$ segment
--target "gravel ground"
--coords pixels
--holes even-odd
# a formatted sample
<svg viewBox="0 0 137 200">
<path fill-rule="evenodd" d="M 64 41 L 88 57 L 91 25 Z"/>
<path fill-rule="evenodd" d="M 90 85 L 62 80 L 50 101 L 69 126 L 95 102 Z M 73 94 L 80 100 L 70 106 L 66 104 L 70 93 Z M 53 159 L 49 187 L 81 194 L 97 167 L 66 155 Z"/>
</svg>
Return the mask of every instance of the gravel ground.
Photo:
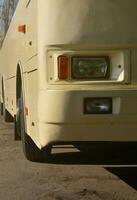
<svg viewBox="0 0 137 200">
<path fill-rule="evenodd" d="M 42 164 L 38 163 L 33 163 L 26 160 L 22 152 L 21 141 L 15 142 L 13 139 L 13 125 L 4 123 L 2 118 L 0 118 L 0 200 L 137 200 L 137 167 L 135 159 L 127 159 L 131 156 L 127 154 L 126 159 L 117 154 L 109 154 L 109 158 L 102 154 L 95 155 L 95 153 L 83 154 L 72 146 L 66 146 L 66 148 L 61 146 L 55 147 L 53 149 L 51 162 Z M 122 165 L 127 164 L 129 165 Z"/>
</svg>

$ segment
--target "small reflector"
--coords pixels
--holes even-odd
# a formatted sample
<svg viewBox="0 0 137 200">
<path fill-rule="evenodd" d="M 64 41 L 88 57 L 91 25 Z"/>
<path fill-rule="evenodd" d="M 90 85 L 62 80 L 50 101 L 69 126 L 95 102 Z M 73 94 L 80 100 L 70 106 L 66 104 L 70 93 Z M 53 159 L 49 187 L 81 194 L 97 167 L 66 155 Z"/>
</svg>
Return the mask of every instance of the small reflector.
<svg viewBox="0 0 137 200">
<path fill-rule="evenodd" d="M 58 59 L 58 78 L 62 80 L 68 79 L 69 77 L 69 60 L 67 56 L 59 56 Z"/>
<path fill-rule="evenodd" d="M 26 31 L 26 25 L 19 25 L 18 28 L 18 32 L 24 33 L 25 35 Z"/>
</svg>

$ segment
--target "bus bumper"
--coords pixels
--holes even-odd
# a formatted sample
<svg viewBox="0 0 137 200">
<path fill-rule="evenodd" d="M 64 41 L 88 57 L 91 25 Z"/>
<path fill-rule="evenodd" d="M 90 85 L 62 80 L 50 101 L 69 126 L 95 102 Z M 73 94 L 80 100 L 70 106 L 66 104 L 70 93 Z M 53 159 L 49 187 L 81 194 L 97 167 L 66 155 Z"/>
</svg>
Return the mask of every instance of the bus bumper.
<svg viewBox="0 0 137 200">
<path fill-rule="evenodd" d="M 81 142 L 100 141 L 129 142 L 133 142 L 137 141 L 137 95 L 137 91 L 126 90 L 116 91 L 114 90 L 106 91 L 57 91 L 49 91 L 46 93 L 43 92 L 40 99 L 41 99 L 39 109 L 39 132 L 40 142 L 43 147 L 50 143 L 63 142 L 73 142 L 77 141 Z M 95 114 L 91 115 L 87 115 L 83 113 L 83 99 L 87 97 L 108 97 L 113 99 L 113 110 L 112 114 L 108 114 L 98 115 Z"/>
<path fill-rule="evenodd" d="M 119 121 L 103 123 L 87 124 L 48 124 L 40 123 L 40 142 L 42 147 L 46 146 L 47 144 L 52 143 L 56 144 L 58 142 L 108 142 L 112 142 L 110 141 L 117 142 L 137 142 L 137 120 L 129 121 L 130 120 L 121 121 L 123 120 Z"/>
</svg>

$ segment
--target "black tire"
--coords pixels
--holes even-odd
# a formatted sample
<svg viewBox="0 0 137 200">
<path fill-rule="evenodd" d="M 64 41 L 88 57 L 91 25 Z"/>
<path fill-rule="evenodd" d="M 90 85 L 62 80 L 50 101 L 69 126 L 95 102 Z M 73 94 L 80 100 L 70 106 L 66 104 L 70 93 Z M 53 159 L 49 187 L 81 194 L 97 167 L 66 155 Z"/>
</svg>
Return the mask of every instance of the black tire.
<svg viewBox="0 0 137 200">
<path fill-rule="evenodd" d="M 1 103 L 0 108 L 0 113 L 2 117 L 3 115 L 3 103 Z"/>
<path fill-rule="evenodd" d="M 44 148 L 40 150 L 29 136 L 25 133 L 24 132 L 24 137 L 22 138 L 23 148 L 24 154 L 29 161 L 38 162 L 44 162 L 49 161 L 49 160 L 51 153 L 51 146 L 49 146 L 49 145 Z"/>
<path fill-rule="evenodd" d="M 17 121 L 16 114 L 14 117 L 14 140 L 17 141 L 21 140 L 21 136 L 19 132 L 18 133 Z"/>
<path fill-rule="evenodd" d="M 21 95 L 20 98 L 17 99 L 17 103 L 19 112 L 17 120 L 17 123 L 18 131 L 22 132 L 21 133 L 21 137 L 22 141 L 23 149 L 24 154 L 29 161 L 38 162 L 44 162 L 48 161 L 51 153 L 51 145 L 49 145 L 42 149 L 39 149 L 30 137 L 25 131 L 25 124 L 24 111 L 23 107 L 24 109 L 23 96 L 21 91 Z"/>
<path fill-rule="evenodd" d="M 5 122 L 13 122 L 14 120 L 12 116 L 7 110 L 4 105 L 3 103 L 3 113 Z"/>
</svg>

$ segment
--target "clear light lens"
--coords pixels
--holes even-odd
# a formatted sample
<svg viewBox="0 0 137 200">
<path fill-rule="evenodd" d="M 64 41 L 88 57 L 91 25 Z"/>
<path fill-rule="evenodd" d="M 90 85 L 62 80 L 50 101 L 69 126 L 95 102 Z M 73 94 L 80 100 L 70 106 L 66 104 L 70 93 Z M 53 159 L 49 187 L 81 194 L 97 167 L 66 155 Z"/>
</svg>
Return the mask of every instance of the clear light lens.
<svg viewBox="0 0 137 200">
<path fill-rule="evenodd" d="M 72 60 L 72 78 L 77 79 L 99 79 L 108 78 L 109 62 L 109 61 L 108 57 L 73 57 Z"/>
<path fill-rule="evenodd" d="M 110 98 L 86 98 L 84 101 L 84 113 L 87 114 L 112 114 L 112 99 Z"/>
</svg>

